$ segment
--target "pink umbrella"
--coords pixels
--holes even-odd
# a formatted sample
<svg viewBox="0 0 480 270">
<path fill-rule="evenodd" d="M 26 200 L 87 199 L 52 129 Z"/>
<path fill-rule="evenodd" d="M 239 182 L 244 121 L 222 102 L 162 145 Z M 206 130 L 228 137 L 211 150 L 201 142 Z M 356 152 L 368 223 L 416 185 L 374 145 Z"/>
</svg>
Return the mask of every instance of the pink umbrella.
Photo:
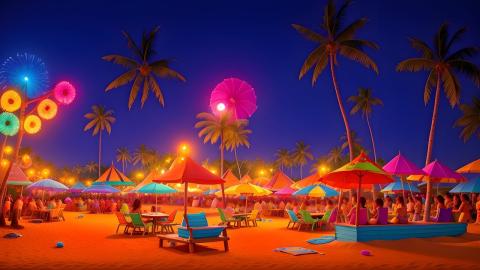
<svg viewBox="0 0 480 270">
<path fill-rule="evenodd" d="M 455 172 L 446 166 L 440 163 L 439 161 L 435 160 L 423 168 L 423 171 L 426 176 L 427 177 L 423 177 L 423 181 L 427 179 L 433 182 L 451 183 L 462 182 L 466 181 L 466 179 L 460 174 Z"/>
<path fill-rule="evenodd" d="M 211 93 L 210 102 L 211 109 L 216 115 L 225 111 L 231 112 L 235 119 L 245 119 L 250 117 L 257 109 L 255 92 L 252 86 L 246 82 L 236 78 L 228 78 L 219 83 Z"/>
<path fill-rule="evenodd" d="M 297 191 L 296 189 L 290 187 L 290 186 L 286 186 L 282 188 L 275 192 L 275 195 L 285 196 L 289 196 L 293 194 L 293 193 Z"/>
<path fill-rule="evenodd" d="M 385 171 L 393 175 L 401 176 L 402 194 L 405 199 L 405 190 L 403 187 L 404 177 L 410 175 L 422 175 L 425 173 L 420 169 L 412 162 L 408 160 L 405 156 L 400 153 L 396 156 L 386 164 L 383 168 Z M 412 195 L 413 197 L 413 192 Z"/>
</svg>

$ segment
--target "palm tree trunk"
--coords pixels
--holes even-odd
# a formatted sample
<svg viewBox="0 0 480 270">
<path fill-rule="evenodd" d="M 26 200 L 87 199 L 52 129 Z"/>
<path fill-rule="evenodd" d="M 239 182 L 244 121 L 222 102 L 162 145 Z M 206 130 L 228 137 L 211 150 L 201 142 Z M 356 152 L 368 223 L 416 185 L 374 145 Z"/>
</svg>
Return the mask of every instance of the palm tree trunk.
<svg viewBox="0 0 480 270">
<path fill-rule="evenodd" d="M 440 76 L 442 75 L 438 73 L 437 76 L 436 88 L 434 105 L 431 126 L 427 149 L 427 153 L 426 158 L 425 165 L 429 164 L 431 160 L 435 130 L 437 120 L 438 116 L 438 110 L 440 94 Z M 427 179 L 427 187 L 425 205 L 424 217 L 424 221 L 429 221 L 430 215 L 430 209 L 431 191 L 432 187 L 431 186 L 431 181 Z"/>
<path fill-rule="evenodd" d="M 101 174 L 101 160 L 102 146 L 101 148 L 102 144 L 102 131 L 100 131 L 99 136 L 99 141 L 98 158 L 98 178 L 100 178 Z"/>
<path fill-rule="evenodd" d="M 366 115 L 366 120 L 370 135 L 372 146 L 374 157 L 375 164 L 377 161 L 376 149 L 374 140 L 373 133 L 370 122 L 368 115 Z M 372 185 L 372 195 L 374 201 L 376 198 L 375 189 L 375 185 Z"/>
<path fill-rule="evenodd" d="M 303 166 L 304 165 L 300 164 L 300 179 L 304 178 L 303 177 Z"/>
<path fill-rule="evenodd" d="M 329 62 L 331 75 L 333 84 L 337 99 L 338 104 L 341 112 L 345 127 L 346 131 L 347 140 L 349 147 L 349 151 L 350 161 L 354 160 L 353 159 L 353 150 L 350 131 L 349 123 L 347 117 L 344 107 L 340 92 L 336 78 L 335 72 L 334 69 L 334 60 L 333 55 L 334 54 L 330 53 L 329 58 Z"/>
<path fill-rule="evenodd" d="M 239 176 L 241 179 L 242 177 L 240 167 L 238 160 L 236 148 L 234 148 L 234 154 L 238 170 Z M 223 175 L 222 176 L 223 178 Z"/>
</svg>

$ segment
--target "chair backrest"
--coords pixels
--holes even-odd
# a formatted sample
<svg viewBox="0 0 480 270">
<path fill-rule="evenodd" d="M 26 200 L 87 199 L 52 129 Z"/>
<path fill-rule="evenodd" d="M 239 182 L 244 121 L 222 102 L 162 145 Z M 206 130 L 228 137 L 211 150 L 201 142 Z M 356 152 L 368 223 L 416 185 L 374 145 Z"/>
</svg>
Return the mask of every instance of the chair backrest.
<svg viewBox="0 0 480 270">
<path fill-rule="evenodd" d="M 175 211 L 172 211 L 169 215 L 167 219 L 168 222 L 172 223 L 176 220 L 175 219 L 177 212 L 177 210 L 173 210 Z"/>
<path fill-rule="evenodd" d="M 333 210 L 327 210 L 323 216 L 322 216 L 321 220 L 322 222 L 326 222 L 329 221 L 332 211 Z"/>
<path fill-rule="evenodd" d="M 365 208 L 360 208 L 359 210 L 359 214 L 358 225 L 366 225 L 368 221 L 367 214 L 367 209 Z M 349 223 L 352 225 L 355 225 L 356 221 L 356 212 L 354 209 L 353 212 L 351 216 L 350 217 Z"/>
<path fill-rule="evenodd" d="M 217 208 L 217 210 L 219 214 L 220 218 L 222 222 L 227 222 L 227 220 L 224 212 L 223 209 L 219 208 Z"/>
<path fill-rule="evenodd" d="M 287 209 L 286 211 L 289 217 L 292 222 L 298 222 L 299 220 L 294 211 L 293 210 L 289 210 Z"/>
<path fill-rule="evenodd" d="M 208 226 L 208 222 L 206 216 L 204 212 L 200 212 L 202 213 L 188 214 L 187 213 L 188 222 L 190 227 L 204 227 Z M 182 222 L 182 226 L 185 227 L 186 227 L 186 223 L 184 219 Z"/>
<path fill-rule="evenodd" d="M 123 213 L 119 212 L 115 212 L 116 216 L 118 220 L 119 224 L 124 224 L 124 225 L 128 223 Z"/>
<path fill-rule="evenodd" d="M 312 223 L 315 222 L 315 221 L 309 212 L 305 210 L 300 210 L 299 212 L 304 222 L 308 223 Z"/>
<path fill-rule="evenodd" d="M 388 208 L 384 207 L 382 207 L 378 209 L 378 215 L 377 224 L 380 225 L 387 225 L 388 223 Z"/>
<path fill-rule="evenodd" d="M 252 211 L 249 216 L 249 219 L 256 219 L 258 215 L 259 211 L 255 209 L 253 210 Z"/>
<path fill-rule="evenodd" d="M 454 221 L 452 213 L 452 209 L 450 208 L 440 208 L 440 213 L 439 211 L 437 222 L 452 222 Z"/>
<path fill-rule="evenodd" d="M 327 222 L 330 223 L 335 223 L 337 219 L 338 212 L 338 208 L 335 207 L 331 212 L 330 216 Z"/>
<path fill-rule="evenodd" d="M 144 224 L 140 214 L 138 213 L 133 213 L 129 214 L 129 215 L 132 221 L 132 224 L 135 226 L 144 226 Z"/>
</svg>

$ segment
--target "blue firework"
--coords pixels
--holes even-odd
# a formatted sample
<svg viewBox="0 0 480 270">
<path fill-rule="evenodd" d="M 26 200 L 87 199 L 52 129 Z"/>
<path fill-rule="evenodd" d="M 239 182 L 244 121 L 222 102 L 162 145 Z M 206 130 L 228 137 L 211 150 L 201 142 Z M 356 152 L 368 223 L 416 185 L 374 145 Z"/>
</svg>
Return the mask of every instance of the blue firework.
<svg viewBox="0 0 480 270">
<path fill-rule="evenodd" d="M 17 53 L 17 55 L 12 57 L 8 57 L 2 64 L 0 67 L 0 88 L 11 86 L 18 88 L 19 90 L 26 91 L 28 97 L 33 98 L 37 97 L 48 91 L 49 83 L 49 75 L 45 64 L 42 59 L 33 54 L 23 53 Z"/>
</svg>

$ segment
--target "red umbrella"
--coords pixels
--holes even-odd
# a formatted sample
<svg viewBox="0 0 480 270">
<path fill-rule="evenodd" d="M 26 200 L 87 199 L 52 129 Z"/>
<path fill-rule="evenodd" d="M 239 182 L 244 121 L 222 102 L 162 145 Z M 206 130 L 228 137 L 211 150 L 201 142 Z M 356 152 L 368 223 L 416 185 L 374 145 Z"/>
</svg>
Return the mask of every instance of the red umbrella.
<svg viewBox="0 0 480 270">
<path fill-rule="evenodd" d="M 245 119 L 250 117 L 257 109 L 255 92 L 252 86 L 246 82 L 236 78 L 229 78 L 224 80 L 215 87 L 211 94 L 210 103 L 211 110 L 216 114 L 226 111 L 231 112 L 235 119 Z"/>
</svg>

